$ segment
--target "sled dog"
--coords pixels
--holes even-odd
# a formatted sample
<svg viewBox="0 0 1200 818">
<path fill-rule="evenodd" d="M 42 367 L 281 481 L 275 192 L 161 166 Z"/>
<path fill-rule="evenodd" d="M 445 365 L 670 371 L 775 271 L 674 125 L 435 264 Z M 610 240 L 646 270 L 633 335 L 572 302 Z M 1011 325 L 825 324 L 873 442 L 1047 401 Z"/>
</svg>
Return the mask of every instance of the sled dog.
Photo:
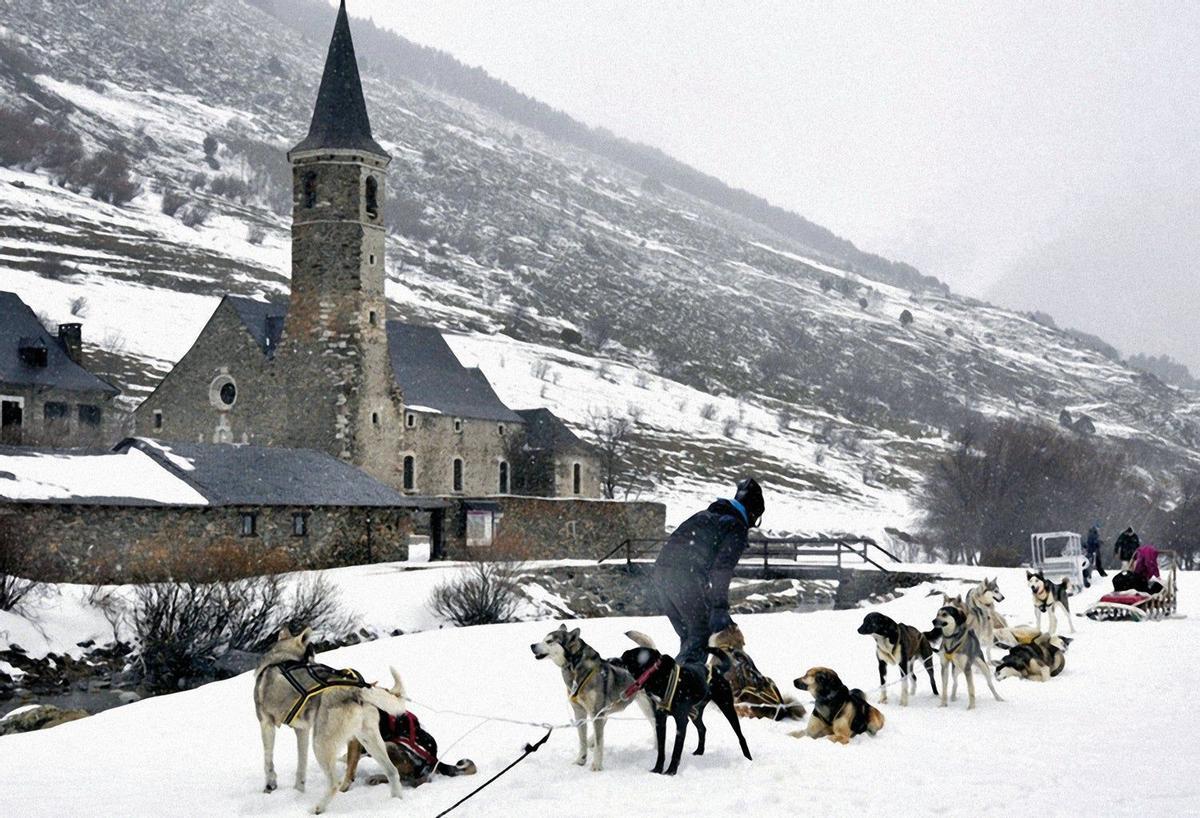
<svg viewBox="0 0 1200 818">
<path fill-rule="evenodd" d="M 833 670 L 821 667 L 809 668 L 804 675 L 794 680 L 794 685 L 797 689 L 809 691 L 814 697 L 814 705 L 805 731 L 795 731 L 788 734 L 794 737 L 807 736 L 813 738 L 827 737 L 832 741 L 848 745 L 852 736 L 867 733 L 873 736 L 883 728 L 885 721 L 883 714 L 867 702 L 862 690 L 848 688 Z"/>
<path fill-rule="evenodd" d="M 544 639 L 531 645 L 531 650 L 536 659 L 550 658 L 560 668 L 577 725 L 579 748 L 575 763 L 582 766 L 587 762 L 589 744 L 587 724 L 592 724 L 592 753 L 591 770 L 599 771 L 603 768 L 604 728 L 608 716 L 620 712 L 632 701 L 636 701 L 648 719 L 653 720 L 652 706 L 645 693 L 634 688 L 635 679 L 625 667 L 617 662 L 604 659 L 580 637 L 578 628 L 569 630 L 562 624 L 558 629 L 548 633 Z"/>
<path fill-rule="evenodd" d="M 733 728 L 743 754 L 748 761 L 752 758 L 738 720 L 732 688 L 725 675 L 731 668 L 731 660 L 718 648 L 705 648 L 710 656 L 716 657 L 718 663 L 711 669 L 696 665 L 679 665 L 673 658 L 660 653 L 650 638 L 636 631 L 630 631 L 625 634 L 640 646 L 623 652 L 620 661 L 640 684 L 655 706 L 656 762 L 651 772 L 664 773 L 666 726 L 668 715 L 675 721 L 675 738 L 670 762 L 665 771 L 665 775 L 675 775 L 680 761 L 689 719 L 696 727 L 699 742 L 693 755 L 704 755 L 706 730 L 703 722 L 704 709 L 710 701 L 716 705 Z"/>
<path fill-rule="evenodd" d="M 1007 623 L 996 607 L 997 603 L 1003 601 L 1005 597 L 998 587 L 998 579 L 986 579 L 967 592 L 964 601 L 967 609 L 969 626 L 977 633 L 987 661 L 991 662 L 991 650 L 994 643 L 996 630 L 1008 627 Z"/>
<path fill-rule="evenodd" d="M 915 694 L 917 687 L 917 670 L 922 663 L 926 667 L 933 695 L 938 694 L 934 673 L 933 652 L 928 635 L 914 627 L 898 622 L 879 612 L 871 612 L 866 615 L 858 630 L 859 634 L 872 636 L 875 642 L 880 682 L 882 689 L 879 702 L 887 703 L 887 666 L 892 665 L 897 667 L 901 676 L 900 705 L 907 706 L 910 690 Z"/>
<path fill-rule="evenodd" d="M 354 737 L 377 758 L 387 758 L 387 752 L 379 731 L 379 711 L 398 716 L 406 714 L 405 702 L 400 696 L 376 687 L 349 685 L 331 686 L 301 703 L 303 697 L 289 678 L 289 674 L 307 669 L 335 674 L 340 672 L 314 663 L 310 627 L 294 637 L 286 627 L 281 630 L 277 641 L 260 661 L 255 675 L 254 698 L 255 710 L 260 726 L 264 753 L 265 793 L 277 789 L 277 778 L 273 759 L 276 730 L 289 721 L 297 736 L 297 763 L 294 789 L 305 791 L 308 749 L 311 737 L 314 754 L 327 779 L 327 787 L 312 812 L 321 814 L 338 791 L 339 782 L 335 769 L 340 753 Z M 393 766 L 384 764 L 392 796 L 401 797 L 400 778 Z M 401 687 L 398 674 L 392 670 L 396 688 Z"/>
<path fill-rule="evenodd" d="M 1036 573 L 1026 570 L 1027 579 L 1033 598 L 1037 626 L 1040 631 L 1042 614 L 1047 612 L 1049 620 L 1049 632 L 1052 636 L 1057 633 L 1056 609 L 1061 607 L 1065 614 L 1072 633 L 1075 631 L 1069 608 L 1070 579 L 1065 578 L 1059 583 L 1051 583 L 1040 570 Z"/>
<path fill-rule="evenodd" d="M 432 735 L 422 728 L 416 717 L 410 712 L 398 717 L 381 711 L 379 715 L 379 729 L 387 750 L 387 759 L 375 759 L 381 764 L 390 764 L 395 767 L 404 785 L 416 787 L 429 781 L 434 773 L 449 777 L 476 774 L 477 768 L 471 760 L 463 759 L 452 765 L 438 761 L 437 742 Z M 357 739 L 351 739 L 347 748 L 347 766 L 341 789 L 344 793 L 350 788 L 355 778 L 359 761 L 366 750 Z M 398 698 L 404 699 L 404 689 L 397 677 L 391 693 Z M 371 785 L 380 784 L 387 780 L 383 774 L 368 777 L 367 783 Z"/>
<path fill-rule="evenodd" d="M 995 673 L 997 679 L 1013 677 L 1045 681 L 1060 674 L 1065 666 L 1065 650 L 1057 644 L 1058 639 L 1048 634 L 1041 634 L 1031 642 L 1014 646 L 1009 649 L 1007 655 L 999 661 Z"/>
<path fill-rule="evenodd" d="M 990 669 L 986 663 L 978 635 L 967 624 L 968 616 L 965 604 L 958 598 L 941 608 L 933 620 L 934 626 L 941 631 L 940 644 L 941 670 L 941 707 L 947 706 L 947 690 L 950 681 L 949 676 L 952 671 L 957 679 L 959 672 L 965 676 L 968 692 L 968 709 L 975 708 L 975 690 L 973 670 L 978 666 L 982 671 L 988 687 L 997 701 L 1003 701 L 993 685 Z M 951 699 L 956 699 L 957 689 L 956 684 Z"/>
</svg>

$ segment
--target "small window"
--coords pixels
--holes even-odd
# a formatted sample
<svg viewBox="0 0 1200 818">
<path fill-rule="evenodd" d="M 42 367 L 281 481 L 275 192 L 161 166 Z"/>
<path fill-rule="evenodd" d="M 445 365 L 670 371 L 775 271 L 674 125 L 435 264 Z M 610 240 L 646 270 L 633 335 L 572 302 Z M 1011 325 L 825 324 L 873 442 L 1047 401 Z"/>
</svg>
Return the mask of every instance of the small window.
<svg viewBox="0 0 1200 818">
<path fill-rule="evenodd" d="M 453 461 L 453 468 L 452 483 L 454 492 L 462 492 L 464 483 L 464 466 L 462 458 L 455 458 Z"/>
<path fill-rule="evenodd" d="M 376 426 L 380 426 L 380 418 L 378 412 L 372 412 L 371 417 L 372 424 Z"/>
<path fill-rule="evenodd" d="M 375 254 L 369 254 L 369 265 L 374 266 L 376 262 L 376 258 Z"/>
<path fill-rule="evenodd" d="M 506 433 L 506 426 L 501 422 L 498 426 L 498 434 L 503 437 Z"/>
<path fill-rule="evenodd" d="M 233 407 L 237 401 L 239 395 L 239 391 L 236 383 L 230 375 L 223 373 L 213 379 L 209 388 L 209 399 L 212 406 L 220 411 L 227 411 Z"/>
<path fill-rule="evenodd" d="M 577 463 L 573 464 L 572 477 L 572 486 L 573 494 L 578 495 L 582 493 L 582 469 L 581 464 Z"/>
<path fill-rule="evenodd" d="M 244 537 L 250 537 L 257 536 L 257 513 L 253 512 L 243 512 L 240 516 L 240 534 Z"/>
<path fill-rule="evenodd" d="M 313 171 L 308 171 L 303 176 L 303 206 L 306 208 L 314 208 L 317 202 L 317 174 Z"/>
<path fill-rule="evenodd" d="M 27 366 L 34 368 L 46 368 L 48 361 L 48 351 L 43 342 L 33 343 L 31 342 L 26 345 L 21 346 L 18 351 L 20 360 Z"/>
<path fill-rule="evenodd" d="M 219 395 L 222 403 L 227 406 L 231 406 L 236 402 L 237 390 L 235 384 L 229 382 L 221 386 Z"/>
<path fill-rule="evenodd" d="M 373 310 L 369 312 L 369 323 L 372 325 L 376 325 L 377 321 L 377 313 Z"/>
<path fill-rule="evenodd" d="M 453 429 L 455 433 L 462 433 L 463 429 L 463 421 L 459 418 L 455 418 L 453 421 Z"/>
<path fill-rule="evenodd" d="M 309 532 L 308 523 L 308 513 L 304 512 L 298 512 L 292 514 L 292 535 L 296 537 L 307 537 Z"/>
<path fill-rule="evenodd" d="M 65 421 L 69 415 L 69 404 L 60 402 L 46 402 L 43 408 L 43 413 L 45 421 Z"/>
<path fill-rule="evenodd" d="M 498 490 L 500 494 L 509 494 L 509 463 L 501 461 L 499 464 L 499 481 Z"/>
<path fill-rule="evenodd" d="M 366 181 L 365 186 L 365 208 L 368 217 L 373 220 L 377 219 L 379 214 L 378 197 L 378 180 L 373 176 L 369 176 Z M 372 265 L 375 259 L 372 255 Z"/>
<path fill-rule="evenodd" d="M 153 412 L 153 425 L 156 430 L 162 429 L 163 425 L 163 413 L 160 409 Z"/>
<path fill-rule="evenodd" d="M 468 547 L 486 547 L 494 545 L 495 516 L 494 512 L 484 510 L 472 509 L 467 512 L 466 529 L 466 543 Z"/>
<path fill-rule="evenodd" d="M 81 425 L 91 426 L 95 427 L 100 425 L 102 418 L 102 412 L 100 407 L 95 405 L 81 404 L 78 407 L 78 418 Z"/>
<path fill-rule="evenodd" d="M 403 458 L 402 486 L 405 491 L 413 491 L 415 488 L 415 458 L 411 454 Z"/>
<path fill-rule="evenodd" d="M 407 428 L 414 428 L 416 425 L 416 418 L 415 413 L 411 412 L 407 412 L 405 419 L 405 424 Z"/>
</svg>

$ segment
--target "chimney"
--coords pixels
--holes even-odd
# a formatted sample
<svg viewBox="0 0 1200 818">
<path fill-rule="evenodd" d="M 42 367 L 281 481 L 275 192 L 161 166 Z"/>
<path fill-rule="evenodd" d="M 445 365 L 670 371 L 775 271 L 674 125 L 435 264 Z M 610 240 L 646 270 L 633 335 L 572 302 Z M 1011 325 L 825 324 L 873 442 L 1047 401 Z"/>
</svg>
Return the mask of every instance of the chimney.
<svg viewBox="0 0 1200 818">
<path fill-rule="evenodd" d="M 82 342 L 81 323 L 66 323 L 58 325 L 58 341 L 70 359 L 77 364 L 82 364 Z"/>
</svg>

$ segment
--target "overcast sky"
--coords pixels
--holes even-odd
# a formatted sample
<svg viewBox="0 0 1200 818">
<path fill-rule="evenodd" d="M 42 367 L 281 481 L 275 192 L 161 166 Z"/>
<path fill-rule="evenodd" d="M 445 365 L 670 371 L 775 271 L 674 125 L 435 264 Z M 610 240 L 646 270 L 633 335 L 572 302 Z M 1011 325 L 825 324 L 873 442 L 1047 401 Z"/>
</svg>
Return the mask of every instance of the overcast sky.
<svg viewBox="0 0 1200 818">
<path fill-rule="evenodd" d="M 437 47 L 592 125 L 662 148 L 677 158 L 810 218 L 871 251 L 910 262 L 966 293 L 1052 313 L 1061 323 L 1097 332 L 1126 352 L 1166 352 L 1200 370 L 1200 34 L 1200 3 L 1030 4 L 722 2 L 504 0 L 351 0 L 352 16 L 369 16 L 416 42 Z"/>
</svg>

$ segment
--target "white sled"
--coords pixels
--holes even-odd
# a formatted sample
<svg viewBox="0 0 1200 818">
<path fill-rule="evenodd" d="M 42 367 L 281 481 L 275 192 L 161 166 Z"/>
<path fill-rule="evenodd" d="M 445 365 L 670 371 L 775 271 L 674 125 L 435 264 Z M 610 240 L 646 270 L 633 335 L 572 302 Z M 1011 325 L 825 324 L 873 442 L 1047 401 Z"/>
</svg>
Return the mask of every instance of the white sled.
<svg viewBox="0 0 1200 818">
<path fill-rule="evenodd" d="M 1177 609 L 1177 594 L 1176 585 L 1177 563 L 1176 553 L 1169 551 L 1159 551 L 1158 558 L 1163 588 L 1158 594 L 1147 594 L 1134 591 L 1113 592 L 1105 595 L 1085 612 L 1086 617 L 1099 621 L 1136 621 L 1159 620 L 1175 616 Z"/>
<path fill-rule="evenodd" d="M 1080 534 L 1073 532 L 1047 532 L 1032 534 L 1031 539 L 1031 568 L 1035 571 L 1041 571 L 1048 581 L 1053 582 L 1067 577 L 1071 582 L 1070 593 L 1074 593 L 1084 588 L 1084 578 L 1083 569 L 1086 561 L 1083 555 Z M 1048 545 L 1051 552 L 1058 551 L 1057 555 L 1047 556 Z M 1058 541 L 1062 541 L 1061 550 L 1055 545 Z"/>
</svg>

